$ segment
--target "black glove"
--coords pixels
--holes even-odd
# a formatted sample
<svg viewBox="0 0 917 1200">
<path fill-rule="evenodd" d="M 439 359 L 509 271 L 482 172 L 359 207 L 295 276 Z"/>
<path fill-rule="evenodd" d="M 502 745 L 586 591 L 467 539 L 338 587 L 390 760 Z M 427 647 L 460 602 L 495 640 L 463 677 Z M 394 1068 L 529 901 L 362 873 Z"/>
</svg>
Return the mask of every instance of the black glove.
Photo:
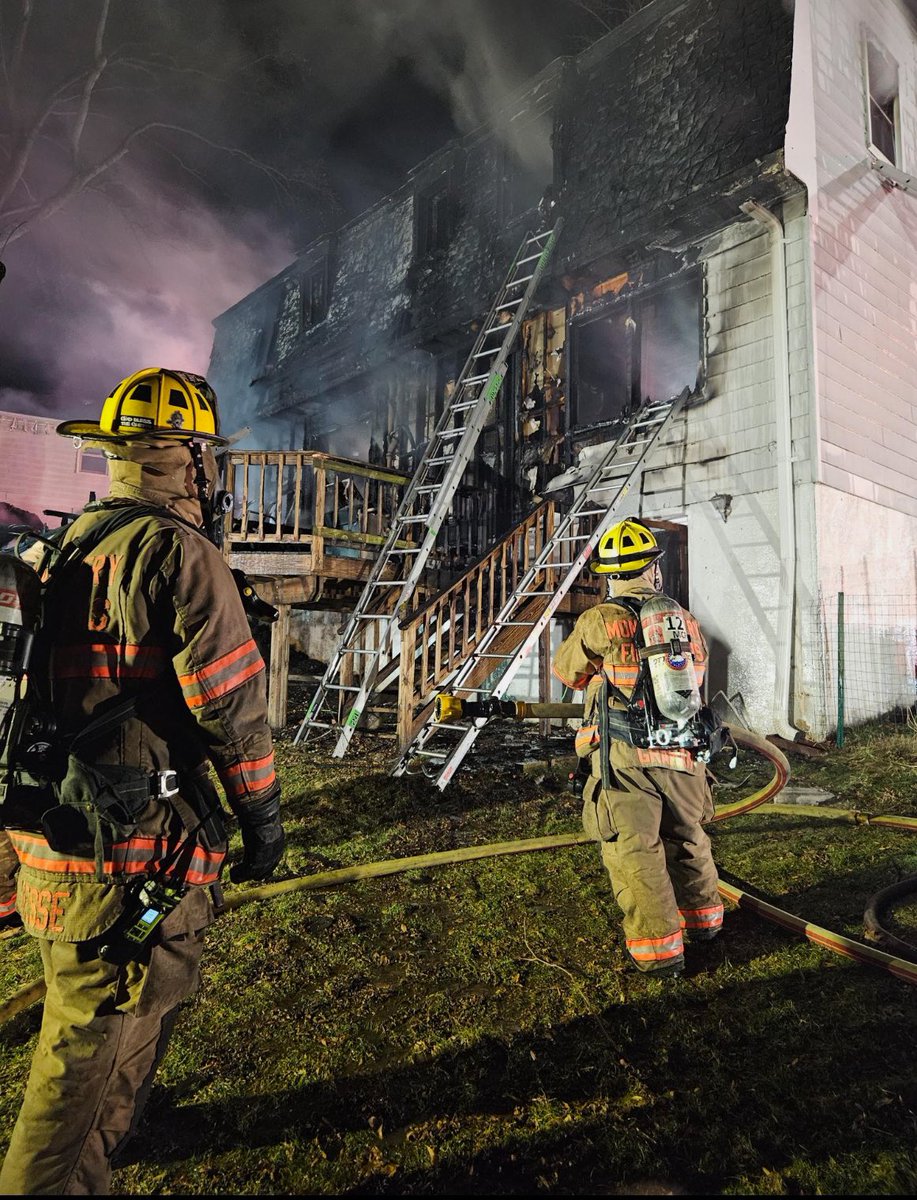
<svg viewBox="0 0 917 1200">
<path fill-rule="evenodd" d="M 230 869 L 230 878 L 233 883 L 251 880 L 264 880 L 270 877 L 283 855 L 285 844 L 285 836 L 279 813 L 280 791 L 279 786 L 270 796 L 254 804 L 244 807 L 237 813 L 244 847 L 243 858 Z"/>
</svg>

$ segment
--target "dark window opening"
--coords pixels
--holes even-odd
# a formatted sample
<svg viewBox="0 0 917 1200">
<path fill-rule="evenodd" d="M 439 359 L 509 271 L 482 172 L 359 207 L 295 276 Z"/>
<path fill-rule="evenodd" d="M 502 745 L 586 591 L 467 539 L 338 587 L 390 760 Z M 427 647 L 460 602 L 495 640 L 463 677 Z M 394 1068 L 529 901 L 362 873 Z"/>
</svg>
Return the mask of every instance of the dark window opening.
<svg viewBox="0 0 917 1200">
<path fill-rule="evenodd" d="M 866 41 L 866 80 L 868 103 L 869 138 L 871 145 L 893 164 L 897 164 L 898 82 L 898 64 L 872 41 Z"/>
<path fill-rule="evenodd" d="M 130 398 L 134 401 L 150 403 L 152 400 L 152 389 L 150 384 L 140 384 L 134 388 Z"/>
<path fill-rule="evenodd" d="M 643 296 L 632 297 L 615 304 L 611 311 L 576 325 L 574 333 L 574 426 L 587 427 L 628 417 L 645 400 L 664 400 L 679 394 L 686 386 L 694 389 L 700 372 L 702 355 L 702 299 L 700 275 L 696 275 Z"/>
<path fill-rule="evenodd" d="M 443 179 L 434 186 L 419 194 L 416 199 L 416 256 L 423 256 L 447 246 L 451 235 L 451 208 L 450 195 L 447 181 Z"/>
<path fill-rule="evenodd" d="M 508 144 L 503 148 L 501 178 L 501 208 L 503 221 L 508 221 L 537 207 L 546 190 L 553 181 L 552 123 L 550 117 L 543 114 L 540 119 L 511 127 Z"/>
<path fill-rule="evenodd" d="M 328 307 L 327 264 L 323 263 L 311 271 L 304 277 L 302 287 L 302 315 L 303 327 L 308 329 L 322 322 L 327 315 Z"/>
<path fill-rule="evenodd" d="M 187 402 L 182 392 L 176 389 L 170 389 L 169 403 L 174 407 L 186 409 L 188 408 Z"/>
</svg>

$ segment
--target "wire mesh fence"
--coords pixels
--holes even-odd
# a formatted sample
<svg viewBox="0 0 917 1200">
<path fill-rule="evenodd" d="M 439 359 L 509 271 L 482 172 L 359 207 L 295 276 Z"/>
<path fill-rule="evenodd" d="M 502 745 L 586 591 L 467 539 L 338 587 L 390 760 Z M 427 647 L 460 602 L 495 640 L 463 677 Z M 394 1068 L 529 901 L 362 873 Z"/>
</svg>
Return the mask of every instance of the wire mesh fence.
<svg viewBox="0 0 917 1200">
<path fill-rule="evenodd" d="M 904 722 L 917 706 L 917 596 L 835 593 L 799 613 L 799 634 L 803 651 L 802 678 L 808 677 L 808 690 L 820 712 L 813 714 L 823 730 L 836 733 L 841 743 L 845 728 L 879 717 Z"/>
</svg>

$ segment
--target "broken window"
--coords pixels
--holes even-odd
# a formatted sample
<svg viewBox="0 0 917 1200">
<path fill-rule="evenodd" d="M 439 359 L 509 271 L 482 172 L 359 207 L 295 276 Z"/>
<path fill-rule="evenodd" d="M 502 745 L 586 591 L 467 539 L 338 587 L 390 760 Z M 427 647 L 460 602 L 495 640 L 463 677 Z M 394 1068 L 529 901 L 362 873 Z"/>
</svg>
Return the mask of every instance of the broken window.
<svg viewBox="0 0 917 1200">
<path fill-rule="evenodd" d="M 575 323 L 573 339 L 574 412 L 573 423 L 576 427 L 591 426 L 627 417 L 642 401 L 667 399 L 696 384 L 702 360 L 702 278 L 697 274 L 649 293 L 623 299 L 600 315 Z"/>
<path fill-rule="evenodd" d="M 451 236 L 451 199 L 447 176 L 443 177 L 417 195 L 415 203 L 415 242 L 416 256 L 422 257 L 436 250 L 445 248 Z"/>
<path fill-rule="evenodd" d="M 892 164 L 897 164 L 898 124 L 898 65 L 884 50 L 871 40 L 867 40 L 865 47 L 865 63 L 868 110 L 868 133 L 871 146 L 878 151 Z"/>
</svg>

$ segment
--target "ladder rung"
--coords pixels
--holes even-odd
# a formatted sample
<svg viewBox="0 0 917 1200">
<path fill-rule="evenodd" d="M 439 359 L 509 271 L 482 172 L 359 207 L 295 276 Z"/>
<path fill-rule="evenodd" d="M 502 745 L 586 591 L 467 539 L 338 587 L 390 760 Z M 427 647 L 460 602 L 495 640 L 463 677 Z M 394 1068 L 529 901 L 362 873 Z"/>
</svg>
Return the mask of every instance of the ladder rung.
<svg viewBox="0 0 917 1200">
<path fill-rule="evenodd" d="M 495 356 L 498 352 L 496 348 L 489 348 L 472 355 L 471 357 L 475 360 L 481 358 Z"/>
<path fill-rule="evenodd" d="M 474 727 L 473 725 L 450 722 L 437 722 L 435 721 L 431 723 L 431 728 L 440 729 L 447 731 L 452 731 L 465 732 Z"/>
<path fill-rule="evenodd" d="M 454 454 L 450 455 L 446 455 L 433 458 L 427 460 L 427 466 L 440 465 L 455 462 L 456 458 Z"/>
<path fill-rule="evenodd" d="M 479 397 L 472 399 L 474 400 L 459 402 L 452 406 L 453 411 L 464 411 L 475 408 L 479 402 Z"/>
<path fill-rule="evenodd" d="M 466 427 L 462 426 L 449 430 L 445 430 L 438 435 L 439 439 L 451 438 L 460 438 L 466 431 Z"/>
<path fill-rule="evenodd" d="M 512 309 L 518 309 L 521 304 L 521 300 L 515 300 L 498 306 L 494 311 L 497 312 Z"/>
<path fill-rule="evenodd" d="M 517 266 L 540 259 L 542 253 L 538 253 L 521 259 L 517 261 Z"/>
<path fill-rule="evenodd" d="M 489 372 L 481 375 L 466 377 L 463 384 L 472 384 L 485 381 L 490 378 Z"/>
<path fill-rule="evenodd" d="M 330 684 L 326 691 L 359 692 L 361 686 L 353 685 Z"/>
<path fill-rule="evenodd" d="M 308 727 L 313 728 L 321 728 L 328 729 L 337 727 L 336 723 L 322 722 L 314 720 L 311 720 L 307 722 Z"/>
<path fill-rule="evenodd" d="M 428 751 L 421 749 L 409 753 L 409 757 L 421 757 L 433 759 L 443 762 L 445 762 L 449 756 L 447 753 L 440 751 Z"/>
<path fill-rule="evenodd" d="M 512 654 L 495 654 L 483 652 L 481 653 L 476 653 L 472 656 L 476 659 L 495 659 L 503 661 L 512 657 Z"/>
<path fill-rule="evenodd" d="M 507 289 L 521 285 L 530 281 L 535 276 L 532 274 L 514 280 L 507 285 Z"/>
</svg>

